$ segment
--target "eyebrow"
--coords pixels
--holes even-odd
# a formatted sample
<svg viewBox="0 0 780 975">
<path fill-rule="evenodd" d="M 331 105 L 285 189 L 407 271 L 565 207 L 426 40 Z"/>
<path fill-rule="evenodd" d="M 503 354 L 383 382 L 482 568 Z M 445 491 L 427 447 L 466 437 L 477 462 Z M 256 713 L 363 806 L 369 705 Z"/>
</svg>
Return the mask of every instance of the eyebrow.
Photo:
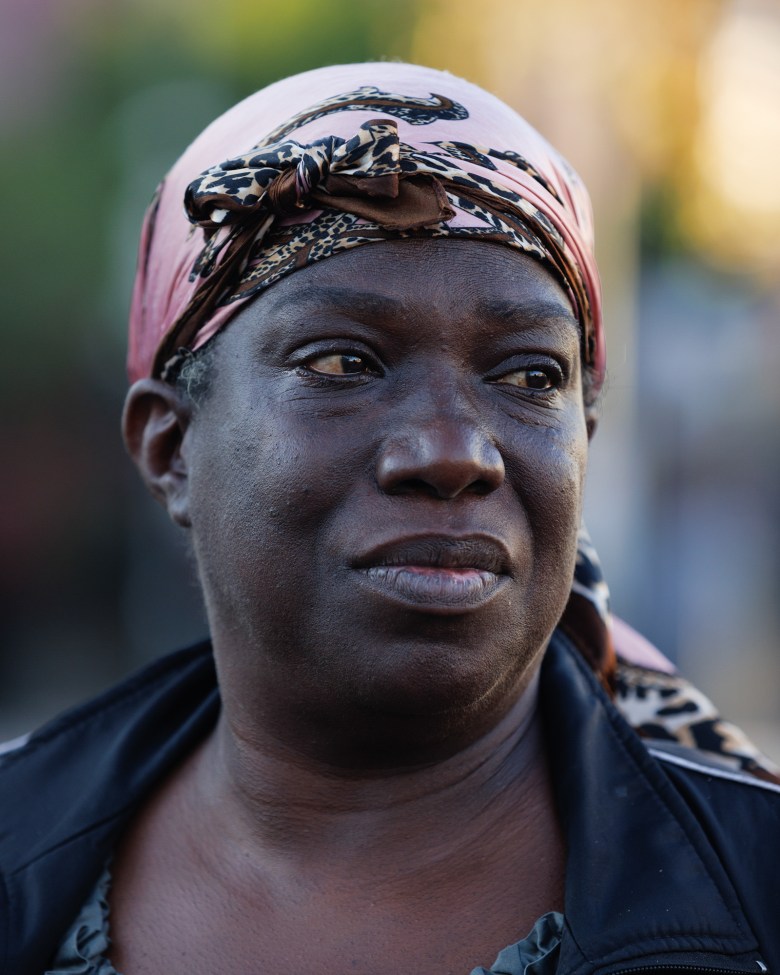
<svg viewBox="0 0 780 975">
<path fill-rule="evenodd" d="M 403 302 L 393 296 L 381 295 L 375 292 L 334 285 L 320 285 L 308 292 L 298 292 L 280 302 L 280 307 L 285 309 L 311 306 L 324 300 L 328 301 L 331 305 L 350 311 L 372 316 L 389 313 L 400 313 L 405 307 Z"/>
<path fill-rule="evenodd" d="M 498 321 L 518 323 L 522 322 L 529 325 L 540 325 L 554 323 L 569 324 L 579 332 L 581 328 L 578 318 L 568 304 L 562 304 L 556 301 L 542 300 L 521 301 L 509 298 L 492 298 L 480 304 L 480 311 L 487 317 Z"/>
</svg>

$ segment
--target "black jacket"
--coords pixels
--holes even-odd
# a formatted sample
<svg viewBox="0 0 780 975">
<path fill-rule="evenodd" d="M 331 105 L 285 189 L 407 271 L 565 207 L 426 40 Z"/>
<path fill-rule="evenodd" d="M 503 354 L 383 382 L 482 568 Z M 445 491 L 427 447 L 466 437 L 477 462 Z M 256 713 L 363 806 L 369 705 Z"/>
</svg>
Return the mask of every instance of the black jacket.
<svg viewBox="0 0 780 975">
<path fill-rule="evenodd" d="M 617 711 L 579 654 L 560 632 L 555 633 L 542 668 L 541 699 L 554 782 L 567 840 L 565 924 L 558 975 L 649 970 L 780 972 L 780 787 L 704 762 L 698 753 L 641 741 Z M 93 886 L 126 823 L 150 788 L 210 730 L 216 720 L 220 702 L 208 643 L 164 658 L 95 700 L 60 717 L 33 736 L 26 745 L 0 757 L 0 975 L 40 975 Z"/>
</svg>

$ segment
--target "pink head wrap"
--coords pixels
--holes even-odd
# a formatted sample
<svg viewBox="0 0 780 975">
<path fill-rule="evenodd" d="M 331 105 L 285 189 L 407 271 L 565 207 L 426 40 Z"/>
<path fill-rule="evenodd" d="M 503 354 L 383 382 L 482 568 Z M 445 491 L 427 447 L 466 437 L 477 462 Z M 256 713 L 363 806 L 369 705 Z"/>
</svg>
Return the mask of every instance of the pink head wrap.
<svg viewBox="0 0 780 975">
<path fill-rule="evenodd" d="M 165 373 L 183 350 L 200 348 L 250 299 L 283 275 L 352 246 L 403 236 L 452 236 L 497 241 L 535 256 L 549 266 L 567 291 L 583 330 L 583 355 L 601 384 L 605 365 L 599 282 L 595 263 L 590 203 L 584 185 L 563 158 L 527 123 L 500 100 L 468 82 L 431 69 L 396 62 L 328 67 L 291 77 L 253 94 L 212 123 L 183 154 L 161 185 L 145 220 L 131 310 L 128 367 L 131 380 Z"/>
</svg>

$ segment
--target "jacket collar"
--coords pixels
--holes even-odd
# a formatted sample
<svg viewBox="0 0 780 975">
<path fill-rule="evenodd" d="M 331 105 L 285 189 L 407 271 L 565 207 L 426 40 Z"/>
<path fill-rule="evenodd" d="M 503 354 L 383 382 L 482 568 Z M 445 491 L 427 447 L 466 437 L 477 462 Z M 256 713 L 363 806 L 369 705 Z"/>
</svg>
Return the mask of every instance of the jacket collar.
<svg viewBox="0 0 780 975">
<path fill-rule="evenodd" d="M 757 972 L 757 944 L 731 883 L 699 822 L 659 765 L 613 705 L 590 668 L 563 634 L 556 630 L 544 660 L 540 684 L 543 717 L 558 807 L 561 813 L 567 845 L 565 911 L 566 929 L 561 947 L 560 972 L 569 975 L 594 970 L 617 971 L 649 965 L 710 967 Z"/>
</svg>

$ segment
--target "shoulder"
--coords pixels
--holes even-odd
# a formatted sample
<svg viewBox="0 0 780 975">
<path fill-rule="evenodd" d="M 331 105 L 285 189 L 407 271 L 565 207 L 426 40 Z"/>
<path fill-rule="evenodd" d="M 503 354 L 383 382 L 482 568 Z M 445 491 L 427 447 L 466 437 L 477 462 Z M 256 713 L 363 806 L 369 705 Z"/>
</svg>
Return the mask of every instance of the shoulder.
<svg viewBox="0 0 780 975">
<path fill-rule="evenodd" d="M 775 904 L 780 864 L 780 780 L 777 766 L 758 749 L 741 729 L 724 719 L 710 699 L 678 673 L 660 672 L 619 660 L 616 676 L 614 704 L 640 737 L 649 755 L 658 763 L 670 784 L 691 812 L 727 872 L 762 944 L 775 946 L 777 937 Z"/>
<path fill-rule="evenodd" d="M 0 744 L 0 772 L 15 767 L 19 763 L 58 741 L 82 735 L 87 738 L 100 732 L 108 734 L 131 714 L 140 712 L 171 695 L 179 696 L 184 686 L 196 691 L 196 685 L 212 686 L 215 682 L 210 644 L 206 641 L 169 654 L 136 671 L 123 680 L 97 696 L 60 714 L 37 730 Z"/>
<path fill-rule="evenodd" d="M 0 758 L 0 959 L 5 955 L 7 972 L 40 972 L 102 870 L 126 824 L 150 789 L 207 735 L 217 719 L 219 699 L 210 647 L 206 642 L 160 659 L 88 703 L 68 711 L 25 739 L 9 743 Z"/>
<path fill-rule="evenodd" d="M 0 746 L 0 861 L 4 868 L 17 859 L 16 852 L 25 848 L 25 860 L 72 833 L 85 829 L 102 817 L 114 815 L 132 804 L 147 785 L 208 724 L 213 724 L 214 709 L 218 704 L 210 644 L 203 643 L 167 656 L 135 673 L 102 694 L 66 712 L 33 733 Z M 12 848 L 2 842 L 3 835 L 15 837 Z M 19 841 L 29 836 L 29 844 Z"/>
</svg>

